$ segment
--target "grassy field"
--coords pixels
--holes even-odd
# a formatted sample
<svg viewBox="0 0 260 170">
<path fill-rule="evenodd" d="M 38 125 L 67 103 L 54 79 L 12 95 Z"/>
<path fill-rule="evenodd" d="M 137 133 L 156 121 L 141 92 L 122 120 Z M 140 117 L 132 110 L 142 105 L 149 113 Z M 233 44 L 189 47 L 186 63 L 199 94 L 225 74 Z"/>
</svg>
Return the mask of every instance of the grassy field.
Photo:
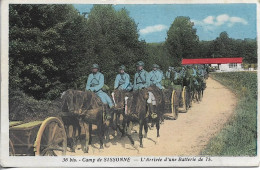
<svg viewBox="0 0 260 170">
<path fill-rule="evenodd" d="M 238 102 L 235 111 L 235 115 L 231 119 L 220 132 L 216 137 L 212 138 L 207 146 L 201 153 L 201 155 L 222 156 L 256 156 L 257 152 L 257 72 L 230 72 L 228 73 L 212 73 L 211 77 L 227 87 L 235 93 L 238 99 Z M 224 95 L 223 98 L 224 101 Z"/>
</svg>

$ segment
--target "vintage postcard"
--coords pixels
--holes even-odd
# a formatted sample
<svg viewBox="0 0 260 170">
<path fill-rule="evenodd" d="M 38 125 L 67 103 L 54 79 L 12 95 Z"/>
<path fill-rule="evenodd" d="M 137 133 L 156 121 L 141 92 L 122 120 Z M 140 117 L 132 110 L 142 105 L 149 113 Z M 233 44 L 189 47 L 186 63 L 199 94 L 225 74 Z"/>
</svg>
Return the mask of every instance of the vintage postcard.
<svg viewBox="0 0 260 170">
<path fill-rule="evenodd" d="M 154 0 L 144 1 L 116 1 L 106 0 L 102 1 L 36 0 L 1 0 L 1 137 L 0 162 L 2 167 L 224 167 L 259 166 L 258 99 L 258 83 L 259 27 L 259 2 L 254 0 L 246 1 L 172 1 L 164 0 L 159 2 Z"/>
</svg>

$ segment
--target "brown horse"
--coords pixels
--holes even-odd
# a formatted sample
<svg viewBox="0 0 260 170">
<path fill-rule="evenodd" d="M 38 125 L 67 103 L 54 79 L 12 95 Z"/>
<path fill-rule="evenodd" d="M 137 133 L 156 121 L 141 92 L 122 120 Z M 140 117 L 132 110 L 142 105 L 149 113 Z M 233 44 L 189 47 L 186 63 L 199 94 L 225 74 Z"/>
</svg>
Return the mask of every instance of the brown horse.
<svg viewBox="0 0 260 170">
<path fill-rule="evenodd" d="M 106 119 L 106 116 L 110 116 L 108 115 L 111 114 L 106 107 L 108 107 L 103 104 L 98 96 L 94 93 L 89 91 L 69 90 L 65 91 L 62 97 L 63 102 L 62 109 L 63 112 L 68 112 L 73 114 L 82 124 L 85 130 L 86 134 L 86 138 L 85 144 L 82 144 L 82 150 L 86 153 L 88 152 L 91 142 L 92 124 L 98 125 L 97 126 L 98 134 L 100 142 L 100 149 L 102 149 L 103 145 L 104 133 L 107 132 L 107 127 L 109 124 L 109 120 Z"/>
<path fill-rule="evenodd" d="M 122 136 L 128 136 L 129 139 L 132 145 L 134 145 L 134 142 L 131 136 L 131 134 L 129 134 L 127 128 L 129 128 L 130 121 L 131 122 L 138 122 L 139 126 L 139 131 L 140 147 L 143 147 L 143 143 L 142 140 L 143 136 L 142 131 L 144 127 L 145 133 L 146 135 L 148 131 L 148 124 L 147 105 L 147 100 L 149 96 L 148 91 L 147 89 L 141 89 L 143 90 L 139 90 L 128 93 L 127 98 L 128 96 L 127 104 L 125 105 L 127 108 L 126 112 L 123 113 L 123 123 Z"/>
<path fill-rule="evenodd" d="M 150 119 L 152 123 L 152 126 L 155 122 L 157 131 L 157 136 L 158 138 L 160 136 L 159 132 L 160 126 L 160 121 L 163 121 L 163 116 L 164 112 L 165 104 L 164 98 L 162 90 L 157 87 L 158 86 L 153 85 L 147 88 L 148 91 L 153 93 L 155 97 L 156 103 L 156 105 L 154 111 L 156 113 L 156 117 L 155 117 L 150 114 L 152 114 L 152 110 L 149 110 L 150 115 L 149 116 Z"/>
<path fill-rule="evenodd" d="M 119 90 L 117 89 L 113 91 L 112 97 L 115 104 L 115 109 L 116 111 L 114 115 L 113 114 L 115 125 L 117 128 L 118 129 L 122 132 L 122 129 L 120 128 L 119 121 L 121 115 L 124 116 L 126 107 L 125 106 L 126 102 L 125 97 L 129 96 L 130 92 L 129 92 L 125 90 Z"/>
</svg>

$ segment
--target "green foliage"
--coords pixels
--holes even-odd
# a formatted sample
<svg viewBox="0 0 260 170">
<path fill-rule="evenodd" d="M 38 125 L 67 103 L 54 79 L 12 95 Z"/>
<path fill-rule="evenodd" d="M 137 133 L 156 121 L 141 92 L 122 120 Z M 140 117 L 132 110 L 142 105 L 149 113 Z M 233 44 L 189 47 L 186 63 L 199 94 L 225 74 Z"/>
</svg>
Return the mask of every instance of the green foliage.
<svg viewBox="0 0 260 170">
<path fill-rule="evenodd" d="M 234 116 L 226 125 L 217 136 L 211 139 L 205 150 L 202 151 L 201 155 L 222 156 L 256 156 L 257 138 L 257 74 L 254 72 L 234 72 L 230 73 L 215 73 L 210 75 L 221 83 L 229 88 L 237 95 L 238 101 Z"/>
<path fill-rule="evenodd" d="M 171 62 L 170 64 L 171 58 L 166 47 L 164 43 L 147 43 L 147 51 L 149 58 L 148 62 L 147 60 L 148 69 L 149 71 L 152 67 L 152 64 L 157 64 L 159 65 L 161 70 L 165 71 L 168 70 L 168 67 L 171 66 Z"/>
<path fill-rule="evenodd" d="M 88 74 L 93 63 L 97 63 L 101 66 L 101 70 L 105 76 L 105 82 L 109 87 L 113 87 L 114 79 L 119 66 L 123 64 L 127 67 L 127 71 L 130 75 L 134 75 L 135 69 L 135 63 L 139 60 L 148 61 L 146 46 L 145 42 L 137 40 L 139 37 L 136 24 L 133 19 L 129 17 L 128 12 L 124 9 L 117 11 L 110 5 L 94 5 L 94 6 L 87 18 L 79 14 L 72 5 L 30 5 L 24 4 L 22 5 L 10 5 L 10 44 L 9 48 L 10 54 L 9 58 L 10 70 L 10 88 L 13 90 L 20 90 L 37 99 L 54 99 L 58 97 L 61 92 L 70 88 L 84 90 Z"/>
<path fill-rule="evenodd" d="M 32 97 L 31 97 L 20 91 L 12 90 L 11 90 L 9 94 L 9 120 L 13 121 L 17 121 L 17 120 L 25 122 L 28 122 L 38 120 L 43 120 L 49 117 L 54 116 L 59 116 L 60 112 L 59 113 L 60 107 L 59 102 L 57 102 L 46 100 L 36 100 Z M 57 105 L 57 107 L 54 106 Z"/>
<path fill-rule="evenodd" d="M 116 74 L 120 65 L 125 65 L 129 75 L 134 75 L 135 71 L 135 65 L 138 60 L 142 60 L 146 63 L 148 59 L 145 48 L 146 48 L 145 42 L 139 41 L 138 39 L 139 37 L 136 24 L 133 19 L 129 17 L 127 9 L 122 9 L 117 11 L 110 5 L 94 5 L 88 17 L 87 23 L 89 32 L 88 39 L 90 43 L 90 50 L 92 53 L 92 57 L 89 63 L 99 63 L 101 67 L 101 71 L 105 74 L 105 81 L 108 86 L 112 88 Z"/>
<path fill-rule="evenodd" d="M 9 49 L 10 53 L 9 57 L 10 69 L 10 88 L 14 90 L 19 89 L 32 96 L 38 99 L 53 99 L 57 97 L 61 91 L 62 91 L 74 86 L 73 82 L 78 77 L 81 69 L 84 65 L 84 61 L 81 61 L 81 55 L 85 54 L 86 48 L 82 41 L 86 40 L 85 31 L 86 23 L 84 17 L 79 15 L 72 5 L 24 5 L 10 5 L 10 35 L 10 44 Z"/>
<path fill-rule="evenodd" d="M 257 44 L 256 39 L 245 39 L 243 40 L 239 39 L 235 39 L 229 38 L 229 36 L 226 32 L 222 32 L 215 40 L 209 41 L 200 41 L 199 43 L 199 47 L 197 51 L 197 53 L 193 54 L 198 56 L 196 57 L 199 58 L 204 58 L 221 57 L 219 58 L 226 57 L 243 57 L 243 62 L 248 63 L 257 63 Z"/>
<path fill-rule="evenodd" d="M 194 53 L 196 52 L 196 48 L 198 48 L 198 44 L 199 40 L 198 36 L 196 34 L 196 29 L 192 27 L 195 25 L 191 22 L 189 17 L 178 16 L 180 17 L 176 17 L 169 29 L 167 33 L 167 38 L 165 44 L 171 56 L 170 64 L 171 62 L 173 66 L 179 66 L 181 63 L 182 58 L 191 58 L 195 57 Z"/>
</svg>

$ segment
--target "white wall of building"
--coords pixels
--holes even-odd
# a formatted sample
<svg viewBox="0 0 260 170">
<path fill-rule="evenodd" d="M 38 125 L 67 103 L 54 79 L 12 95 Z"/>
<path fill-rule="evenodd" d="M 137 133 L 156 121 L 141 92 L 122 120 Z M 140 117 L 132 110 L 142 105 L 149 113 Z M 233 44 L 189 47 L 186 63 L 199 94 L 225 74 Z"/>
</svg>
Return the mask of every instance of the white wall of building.
<svg viewBox="0 0 260 170">
<path fill-rule="evenodd" d="M 239 63 L 231 63 L 229 64 L 220 64 L 219 67 L 219 71 L 223 72 L 236 71 L 242 71 L 243 69 L 242 70 L 242 65 Z"/>
<path fill-rule="evenodd" d="M 238 63 L 232 63 L 228 64 L 211 64 L 211 67 L 215 67 L 220 69 L 216 70 L 217 71 L 222 72 L 237 71 L 243 71 L 242 64 Z"/>
</svg>

